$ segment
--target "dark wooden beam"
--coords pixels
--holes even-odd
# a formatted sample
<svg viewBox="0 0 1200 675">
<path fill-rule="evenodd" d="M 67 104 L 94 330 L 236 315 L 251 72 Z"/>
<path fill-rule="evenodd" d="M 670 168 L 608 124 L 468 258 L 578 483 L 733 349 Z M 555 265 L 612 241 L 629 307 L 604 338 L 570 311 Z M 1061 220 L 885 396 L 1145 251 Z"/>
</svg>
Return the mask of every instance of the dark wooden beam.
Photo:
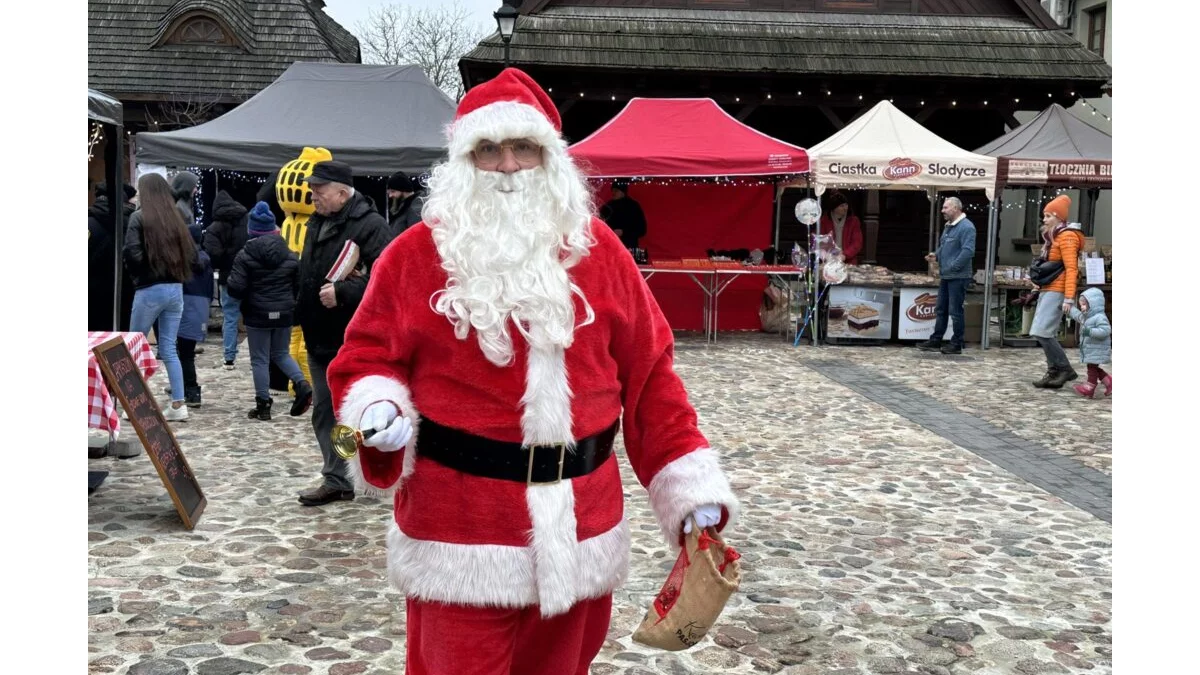
<svg viewBox="0 0 1200 675">
<path fill-rule="evenodd" d="M 562 103 L 558 107 L 560 117 L 564 115 L 574 106 L 578 99 L 576 98 L 569 98 Z"/>
<path fill-rule="evenodd" d="M 845 127 L 845 123 L 838 117 L 828 105 L 820 104 L 817 107 L 820 112 L 833 124 L 835 128 L 839 130 Z"/>
<path fill-rule="evenodd" d="M 874 106 L 866 106 L 861 108 L 857 111 L 853 117 L 847 124 L 852 123 L 863 115 L 870 110 Z"/>
<path fill-rule="evenodd" d="M 1017 128 L 1022 124 L 1015 118 L 1011 112 L 1007 111 L 1002 113 L 1003 119 L 1006 125 L 1010 127 L 1010 131 Z"/>
<path fill-rule="evenodd" d="M 927 107 L 919 111 L 915 117 L 914 115 L 914 120 L 922 125 L 931 115 L 939 109 L 935 107 Z"/>
<path fill-rule="evenodd" d="M 759 107 L 759 103 L 753 103 L 742 107 L 735 117 L 738 121 L 743 122 Z"/>
</svg>

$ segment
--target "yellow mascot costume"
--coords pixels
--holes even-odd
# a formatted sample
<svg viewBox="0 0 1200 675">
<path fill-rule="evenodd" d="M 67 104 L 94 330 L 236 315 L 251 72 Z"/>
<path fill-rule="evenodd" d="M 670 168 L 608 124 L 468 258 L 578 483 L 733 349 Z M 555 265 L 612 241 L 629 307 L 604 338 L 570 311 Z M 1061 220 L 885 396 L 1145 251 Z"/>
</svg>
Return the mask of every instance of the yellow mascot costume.
<svg viewBox="0 0 1200 675">
<path fill-rule="evenodd" d="M 299 256 L 302 254 L 308 220 L 314 212 L 311 190 L 303 179 L 311 175 L 313 164 L 333 159 L 332 154 L 325 148 L 304 147 L 298 158 L 281 167 L 276 184 L 277 201 L 285 214 L 281 232 L 289 248 Z M 290 353 L 299 365 L 307 381 L 312 382 L 301 327 L 295 326 L 291 334 Z"/>
</svg>

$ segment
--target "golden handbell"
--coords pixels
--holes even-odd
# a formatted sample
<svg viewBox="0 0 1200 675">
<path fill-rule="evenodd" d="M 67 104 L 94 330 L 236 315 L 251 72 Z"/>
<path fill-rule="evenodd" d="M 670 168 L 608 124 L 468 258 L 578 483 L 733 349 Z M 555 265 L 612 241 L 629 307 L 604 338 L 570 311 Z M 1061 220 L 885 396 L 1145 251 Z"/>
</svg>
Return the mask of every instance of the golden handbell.
<svg viewBox="0 0 1200 675">
<path fill-rule="evenodd" d="M 331 440 L 334 450 L 341 458 L 348 460 L 354 457 L 357 453 L 360 445 L 376 433 L 376 429 L 359 430 L 349 426 L 338 424 L 333 427 L 331 434 Z"/>
</svg>

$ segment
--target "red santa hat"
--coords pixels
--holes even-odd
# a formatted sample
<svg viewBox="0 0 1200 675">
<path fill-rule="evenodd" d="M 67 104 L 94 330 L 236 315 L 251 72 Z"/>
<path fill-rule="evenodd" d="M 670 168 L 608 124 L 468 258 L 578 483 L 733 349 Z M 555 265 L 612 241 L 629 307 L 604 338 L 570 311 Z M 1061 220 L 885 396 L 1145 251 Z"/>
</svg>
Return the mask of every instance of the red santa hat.
<svg viewBox="0 0 1200 675">
<path fill-rule="evenodd" d="M 469 154 L 480 140 L 502 141 L 507 139 L 528 138 L 547 148 L 555 149 L 561 140 L 561 118 L 553 102 L 544 90 L 527 74 L 516 68 L 506 68 L 496 78 L 480 84 L 468 91 L 459 104 L 455 120 L 448 129 L 450 155 L 454 157 Z"/>
</svg>

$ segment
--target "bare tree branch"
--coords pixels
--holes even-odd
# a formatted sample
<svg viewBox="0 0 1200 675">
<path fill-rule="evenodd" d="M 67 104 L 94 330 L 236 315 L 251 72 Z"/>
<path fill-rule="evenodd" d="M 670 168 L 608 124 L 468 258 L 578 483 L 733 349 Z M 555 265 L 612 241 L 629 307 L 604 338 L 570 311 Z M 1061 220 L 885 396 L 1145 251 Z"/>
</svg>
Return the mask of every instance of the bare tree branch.
<svg viewBox="0 0 1200 675">
<path fill-rule="evenodd" d="M 433 83 L 456 101 L 464 94 L 463 85 L 458 68 L 459 59 L 478 44 L 489 32 L 487 26 L 472 18 L 467 9 L 455 2 L 448 5 L 416 8 L 398 4 L 383 5 L 369 12 L 368 19 L 356 24 L 356 34 L 360 42 L 364 62 L 382 64 L 412 64 L 420 66 Z"/>
<path fill-rule="evenodd" d="M 191 127 L 210 120 L 215 117 L 216 107 L 220 100 L 218 96 L 191 93 L 189 94 L 174 94 L 165 100 L 147 107 L 146 114 L 154 129 L 163 131 Z"/>
</svg>

